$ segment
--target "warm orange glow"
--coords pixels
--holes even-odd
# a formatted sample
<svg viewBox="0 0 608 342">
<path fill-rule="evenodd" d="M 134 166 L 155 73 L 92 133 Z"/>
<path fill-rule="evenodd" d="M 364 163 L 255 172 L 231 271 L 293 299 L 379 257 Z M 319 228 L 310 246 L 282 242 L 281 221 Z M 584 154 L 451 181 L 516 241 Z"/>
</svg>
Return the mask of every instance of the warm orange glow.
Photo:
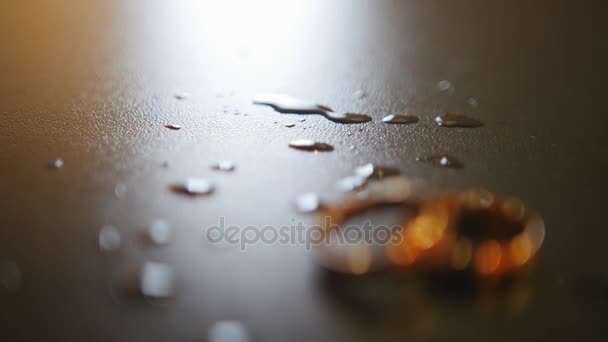
<svg viewBox="0 0 608 342">
<path fill-rule="evenodd" d="M 469 265 L 472 258 L 473 250 L 472 244 L 471 240 L 466 238 L 461 238 L 455 245 L 452 250 L 451 259 L 451 264 L 453 269 L 457 270 L 461 270 L 465 269 Z"/>
<path fill-rule="evenodd" d="M 501 246 L 498 242 L 494 240 L 490 240 L 482 243 L 478 248 L 476 252 L 475 262 L 476 268 L 479 273 L 483 275 L 490 275 L 498 271 L 501 262 L 502 256 L 502 251 Z"/>
<path fill-rule="evenodd" d="M 514 238 L 511 242 L 509 248 L 511 258 L 513 262 L 517 265 L 522 265 L 526 263 L 530 259 L 532 255 L 532 245 L 531 241 L 527 237 L 527 236 L 522 234 Z"/>
<path fill-rule="evenodd" d="M 443 236 L 449 220 L 443 211 L 439 210 L 436 212 L 431 212 L 422 214 L 412 220 L 412 221 L 408 226 L 406 233 L 406 240 L 407 244 L 417 249 L 428 249 L 435 245 Z"/>
<path fill-rule="evenodd" d="M 388 245 L 386 250 L 387 256 L 390 262 L 396 265 L 403 266 L 410 266 L 415 260 L 415 256 L 412 252 L 407 246 L 403 244 L 397 245 L 392 244 Z"/>
</svg>

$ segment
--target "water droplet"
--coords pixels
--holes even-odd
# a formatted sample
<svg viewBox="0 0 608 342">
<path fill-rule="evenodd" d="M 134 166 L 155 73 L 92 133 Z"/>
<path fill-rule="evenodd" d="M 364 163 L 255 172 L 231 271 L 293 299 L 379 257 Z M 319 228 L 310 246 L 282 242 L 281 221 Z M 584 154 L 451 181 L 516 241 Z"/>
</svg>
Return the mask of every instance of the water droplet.
<svg viewBox="0 0 608 342">
<path fill-rule="evenodd" d="M 358 190 L 362 188 L 366 185 L 367 181 L 368 180 L 364 177 L 358 176 L 350 176 L 343 178 L 339 181 L 337 185 L 340 190 L 344 192 L 348 192 Z"/>
<path fill-rule="evenodd" d="M 324 116 L 329 120 L 340 123 L 361 123 L 371 121 L 371 117 L 365 114 L 351 113 L 334 113 L 332 109 L 328 107 L 284 95 L 272 94 L 257 95 L 253 101 L 254 104 L 263 105 L 267 105 L 271 107 L 275 110 L 281 113 L 310 114 L 319 114 Z"/>
<path fill-rule="evenodd" d="M 362 90 L 356 90 L 352 95 L 353 98 L 356 99 L 362 99 L 366 97 L 366 92 Z"/>
<path fill-rule="evenodd" d="M 165 245 L 169 243 L 172 238 L 173 232 L 171 228 L 168 223 L 162 220 L 154 220 L 150 225 L 148 229 L 148 237 L 154 244 L 159 245 Z"/>
<path fill-rule="evenodd" d="M 328 119 L 335 122 L 342 123 L 363 123 L 371 121 L 373 119 L 369 115 L 356 113 L 342 113 L 326 112 L 322 114 Z"/>
<path fill-rule="evenodd" d="M 17 264 L 11 261 L 0 261 L 0 287 L 10 293 L 17 292 L 21 286 L 22 279 L 22 275 L 20 270 Z"/>
<path fill-rule="evenodd" d="M 171 186 L 172 190 L 175 192 L 182 193 L 195 196 L 196 195 L 208 195 L 214 191 L 214 185 L 209 181 L 205 179 L 199 178 L 189 178 L 182 183 Z"/>
<path fill-rule="evenodd" d="M 479 107 L 478 106 L 478 100 L 474 97 L 470 97 L 467 99 L 467 103 L 468 103 L 470 107 L 475 108 Z"/>
<path fill-rule="evenodd" d="M 49 164 L 49 167 L 53 169 L 59 169 L 63 167 L 64 163 L 62 159 L 58 158 L 57 158 Z"/>
<path fill-rule="evenodd" d="M 320 200 L 317 194 L 312 192 L 310 193 L 306 193 L 299 196 L 296 200 L 296 206 L 298 211 L 303 213 L 307 213 L 314 212 L 318 210 L 321 204 Z"/>
<path fill-rule="evenodd" d="M 123 198 L 126 194 L 127 190 L 127 186 L 125 184 L 121 183 L 117 184 L 116 184 L 114 188 L 114 194 L 116 198 Z"/>
<path fill-rule="evenodd" d="M 208 333 L 208 342 L 246 342 L 250 341 L 249 335 L 246 329 L 242 323 L 235 321 L 218 321 L 211 326 Z"/>
<path fill-rule="evenodd" d="M 289 142 L 289 146 L 295 149 L 303 150 L 308 151 L 317 151 L 324 152 L 333 151 L 334 147 L 329 144 L 321 142 L 316 142 L 312 140 L 306 139 L 300 139 Z"/>
<path fill-rule="evenodd" d="M 288 128 L 294 127 L 296 124 L 294 123 L 285 123 L 284 126 Z"/>
<path fill-rule="evenodd" d="M 98 237 L 98 244 L 101 251 L 107 252 L 111 252 L 115 251 L 119 249 L 121 245 L 121 235 L 119 231 L 116 227 L 109 225 L 105 225 L 100 229 Z"/>
<path fill-rule="evenodd" d="M 362 177 L 366 179 L 378 179 L 399 174 L 401 172 L 397 169 L 392 167 L 382 166 L 375 165 L 371 163 L 355 168 L 355 176 Z"/>
<path fill-rule="evenodd" d="M 271 107 L 275 110 L 282 113 L 312 114 L 323 114 L 326 112 L 333 110 L 329 107 L 317 104 L 285 95 L 275 94 L 262 94 L 255 96 L 253 103 L 259 105 L 266 105 Z"/>
<path fill-rule="evenodd" d="M 454 88 L 451 82 L 447 80 L 443 80 L 439 82 L 438 82 L 437 86 L 440 91 L 444 92 L 448 92 L 452 93 L 454 90 Z"/>
<path fill-rule="evenodd" d="M 434 119 L 438 126 L 453 128 L 453 127 L 470 128 L 480 127 L 484 124 L 482 122 L 476 119 L 460 114 L 453 114 L 448 113 L 439 115 Z"/>
<path fill-rule="evenodd" d="M 185 100 L 189 98 L 190 96 L 190 94 L 186 92 L 182 92 L 174 94 L 175 99 L 181 100 Z"/>
<path fill-rule="evenodd" d="M 302 118 L 302 119 L 297 120 L 300 122 L 305 122 L 306 120 L 306 118 Z"/>
<path fill-rule="evenodd" d="M 172 130 L 179 130 L 183 127 L 182 126 L 175 124 L 165 124 L 164 127 Z"/>
<path fill-rule="evenodd" d="M 164 298 L 171 297 L 174 292 L 174 271 L 170 265 L 156 262 L 146 262 L 141 270 L 139 279 L 140 289 L 141 292 L 144 296 L 154 298 Z"/>
<path fill-rule="evenodd" d="M 450 156 L 444 155 L 433 155 L 431 156 L 418 157 L 416 161 L 427 163 L 435 166 L 447 168 L 454 168 L 458 169 L 463 168 L 463 164 L 455 158 Z"/>
<path fill-rule="evenodd" d="M 346 134 L 347 136 L 351 136 L 353 134 L 351 132 L 347 132 Z"/>
<path fill-rule="evenodd" d="M 353 145 L 351 145 L 350 147 L 349 145 L 349 150 L 354 150 L 357 148 Z"/>
<path fill-rule="evenodd" d="M 211 169 L 214 170 L 218 171 L 229 172 L 234 171 L 236 167 L 234 163 L 231 161 L 219 161 L 211 166 Z"/>
<path fill-rule="evenodd" d="M 385 116 L 382 120 L 383 122 L 391 124 L 410 124 L 415 123 L 419 121 L 419 119 L 417 116 L 411 115 L 392 114 Z"/>
<path fill-rule="evenodd" d="M 401 176 L 389 176 L 373 182 L 369 182 L 364 193 L 359 194 L 370 200 L 386 203 L 400 203 L 419 196 L 423 191 L 424 184 L 419 180 Z"/>
</svg>

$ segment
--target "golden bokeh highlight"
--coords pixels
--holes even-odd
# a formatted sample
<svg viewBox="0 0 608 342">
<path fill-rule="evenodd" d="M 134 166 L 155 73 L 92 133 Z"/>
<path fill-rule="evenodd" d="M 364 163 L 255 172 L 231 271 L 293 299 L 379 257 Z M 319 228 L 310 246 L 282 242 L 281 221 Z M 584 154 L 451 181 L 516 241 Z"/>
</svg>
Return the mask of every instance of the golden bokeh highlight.
<svg viewBox="0 0 608 342">
<path fill-rule="evenodd" d="M 469 265 L 471 261 L 473 253 L 473 245 L 471 240 L 467 238 L 460 238 L 456 243 L 452 249 L 451 258 L 451 267 L 455 270 L 462 270 L 466 269 Z"/>
<path fill-rule="evenodd" d="M 509 245 L 509 250 L 511 259 L 514 264 L 519 266 L 523 265 L 529 261 L 532 255 L 533 250 L 532 244 L 526 235 L 520 234 L 511 241 Z"/>
<path fill-rule="evenodd" d="M 476 251 L 475 260 L 475 267 L 478 272 L 482 275 L 492 275 L 498 272 L 501 262 L 502 258 L 502 249 L 500 243 L 495 240 L 491 240 L 482 242 Z"/>
</svg>

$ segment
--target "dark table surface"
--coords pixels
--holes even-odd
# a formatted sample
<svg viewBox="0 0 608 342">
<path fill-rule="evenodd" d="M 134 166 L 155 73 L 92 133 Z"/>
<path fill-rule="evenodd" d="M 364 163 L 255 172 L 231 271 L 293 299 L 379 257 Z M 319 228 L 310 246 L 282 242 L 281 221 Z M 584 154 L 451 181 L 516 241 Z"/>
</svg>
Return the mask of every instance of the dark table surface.
<svg viewBox="0 0 608 342">
<path fill-rule="evenodd" d="M 605 340 L 608 299 L 606 204 L 601 198 L 607 188 L 605 32 L 601 2 L 545 1 L 278 1 L 151 1 L 9 0 L 0 2 L 0 257 L 4 287 L 0 287 L 0 341 L 201 341 L 214 321 L 229 319 L 242 322 L 256 341 L 315 340 L 451 340 L 510 341 L 552 339 Z M 291 225 L 296 219 L 310 225 L 316 218 L 296 213 L 292 202 L 297 195 L 312 190 L 329 199 L 339 195 L 334 183 L 365 162 L 391 165 L 440 189 L 482 186 L 499 193 L 515 194 L 543 215 L 548 235 L 533 273 L 505 291 L 457 290 L 410 275 L 377 274 L 357 279 L 325 273 L 301 245 L 257 244 L 245 250 L 212 246 L 202 231 L 220 221 L 239 226 Z M 317 101 L 338 110 L 368 113 L 375 121 L 359 125 L 336 124 L 321 117 L 286 115 L 250 103 L 258 92 L 277 92 Z M 121 278 L 148 260 L 171 264 L 176 273 L 175 298 L 162 301 L 142 300 L 121 287 Z M 167 185 L 191 176 L 207 177 L 217 185 L 217 192 L 205 198 L 190 198 L 170 192 Z M 141 242 L 141 234 L 150 220 L 161 217 L 175 228 L 175 240 L 167 247 L 153 247 Z M 485 126 L 475 129 L 444 129 L 433 124 L 434 113 L 441 110 L 465 113 L 483 120 Z M 97 245 L 98 230 L 107 223 L 118 227 L 124 244 L 117 253 L 102 254 Z M 289 149 L 286 143 L 297 138 L 311 138 L 334 144 L 334 152 L 314 154 Z M 416 161 L 416 156 L 444 152 L 462 160 L 462 170 L 436 168 Z M 394 112 L 417 114 L 421 121 L 413 125 L 385 125 L 379 119 Z M 226 159 L 236 162 L 236 172 L 225 174 L 209 170 L 210 163 Z M 453 92 L 441 93 L 436 86 L 443 79 L 453 83 Z M 59 157 L 66 163 L 60 170 L 50 170 L 47 164 Z M 162 127 L 166 121 L 184 126 L 178 132 Z M 115 196 L 116 185 L 127 187 L 124 196 Z M 182 91 L 191 94 L 183 101 L 173 96 Z M 479 102 L 476 108 L 467 103 L 470 96 Z M 294 121 L 293 129 L 281 124 Z M 361 89 L 365 97 L 352 96 Z"/>
</svg>

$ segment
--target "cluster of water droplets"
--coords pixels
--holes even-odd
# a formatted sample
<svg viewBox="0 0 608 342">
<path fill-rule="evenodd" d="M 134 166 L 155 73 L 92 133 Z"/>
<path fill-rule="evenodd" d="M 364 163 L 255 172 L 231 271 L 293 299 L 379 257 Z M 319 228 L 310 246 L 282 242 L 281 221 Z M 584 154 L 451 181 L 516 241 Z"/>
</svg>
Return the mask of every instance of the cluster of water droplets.
<svg viewBox="0 0 608 342">
<path fill-rule="evenodd" d="M 348 112 L 334 112 L 330 107 L 284 95 L 272 94 L 255 96 L 254 103 L 260 105 L 266 105 L 281 113 L 308 115 L 320 115 L 333 122 L 348 124 L 366 123 L 373 119 L 368 115 Z M 176 282 L 175 269 L 168 263 L 147 261 L 140 267 L 137 279 L 140 294 L 147 298 L 158 299 L 171 297 L 175 294 Z M 339 180 L 337 184 L 340 190 L 347 192 L 365 189 L 371 181 L 399 175 L 400 171 L 395 168 L 368 163 L 354 169 L 353 174 Z M 249 335 L 243 324 L 235 321 L 219 321 L 209 328 L 208 335 L 209 341 L 249 341 Z M 206 178 L 188 178 L 169 187 L 176 193 L 194 196 L 206 196 L 215 192 L 215 185 Z M 97 239 L 99 250 L 105 254 L 117 253 L 124 246 L 123 235 L 119 229 L 112 225 L 105 225 L 99 230 Z M 149 223 L 145 231 L 146 240 L 156 247 L 169 245 L 174 237 L 174 231 L 170 224 L 160 218 Z M 0 261 L 0 286 L 7 291 L 16 291 L 21 285 L 21 271 L 15 262 Z M 444 113 L 436 116 L 435 123 L 442 127 L 474 128 L 482 126 L 481 121 L 461 114 Z M 318 193 L 308 192 L 297 197 L 295 201 L 296 210 L 302 213 L 313 213 L 324 207 Z M 329 152 L 334 150 L 334 146 L 328 143 L 307 139 L 299 139 L 289 142 L 288 146 L 294 149 L 312 152 Z M 462 163 L 455 158 L 447 155 L 430 155 L 416 158 L 421 162 L 444 168 L 462 168 Z M 410 114 L 389 114 L 382 118 L 382 123 L 407 125 L 418 123 L 420 117 Z M 388 193 L 397 193 L 401 196 L 409 190 L 410 183 L 398 179 L 394 184 L 385 185 L 382 191 L 386 197 Z M 210 165 L 211 170 L 221 172 L 233 172 L 236 166 L 232 161 L 222 160 Z M 128 187 L 123 183 L 118 183 L 114 189 L 115 198 L 124 198 Z M 450 82 L 445 80 L 438 83 L 439 91 L 453 93 L 455 88 Z M 65 163 L 58 157 L 48 165 L 53 169 L 61 169 Z M 364 99 L 367 95 L 362 89 L 352 94 L 353 99 Z M 171 130 L 180 130 L 183 126 L 173 123 L 165 123 L 164 127 Z M 178 100 L 188 100 L 191 95 L 187 93 L 177 93 L 173 96 Z M 473 109 L 478 107 L 477 99 L 470 97 L 466 101 Z M 296 122 L 287 122 L 282 125 L 287 128 L 296 127 Z M 162 162 L 161 167 L 165 168 L 169 166 L 168 162 Z M 374 193 L 374 186 L 369 186 L 369 192 Z M 300 118 L 297 122 L 305 122 L 307 118 Z M 395 191 L 387 191 L 387 186 Z"/>
</svg>

